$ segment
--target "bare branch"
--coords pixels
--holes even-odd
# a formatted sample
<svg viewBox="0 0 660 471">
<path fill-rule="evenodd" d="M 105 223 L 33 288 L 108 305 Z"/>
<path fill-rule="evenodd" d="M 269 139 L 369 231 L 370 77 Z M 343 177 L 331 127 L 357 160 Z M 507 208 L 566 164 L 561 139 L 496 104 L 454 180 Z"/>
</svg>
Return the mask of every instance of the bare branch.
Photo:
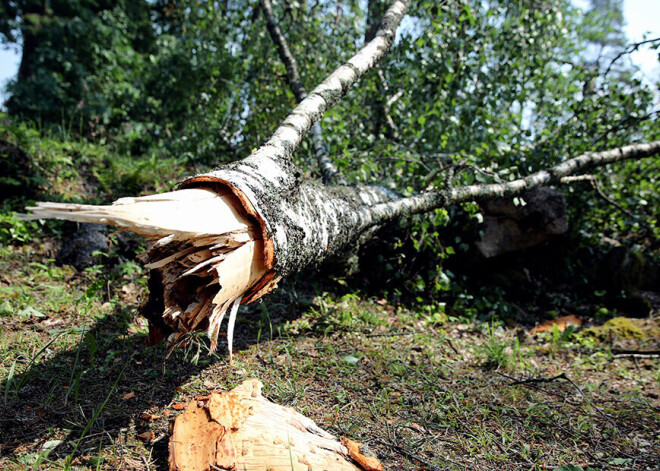
<svg viewBox="0 0 660 471">
<path fill-rule="evenodd" d="M 260 4 L 265 16 L 268 30 L 272 39 L 277 46 L 279 56 L 285 66 L 287 73 L 287 81 L 295 97 L 297 102 L 302 102 L 307 96 L 305 89 L 300 76 L 296 60 L 292 53 L 284 36 L 280 29 L 272 10 L 272 6 L 269 0 L 261 0 Z M 330 158 L 326 149 L 323 143 L 322 133 L 322 129 L 318 121 L 313 124 L 311 129 L 311 133 L 314 152 L 324 183 L 329 183 L 335 180 L 338 173 L 338 170 Z"/>
<path fill-rule="evenodd" d="M 604 192 L 599 183 L 597 178 L 590 179 L 590 182 L 592 187 L 602 199 L 632 219 L 637 220 L 644 228 L 651 237 L 653 237 L 653 232 L 651 226 L 641 217 L 636 215 L 629 210 L 624 207 L 616 201 L 610 197 Z"/>
<path fill-rule="evenodd" d="M 595 180 L 597 177 L 594 175 L 589 174 L 585 175 L 581 175 L 571 176 L 562 177 L 560 180 L 561 183 L 568 184 L 576 182 L 587 181 Z"/>
<path fill-rule="evenodd" d="M 256 154 L 274 160 L 289 161 L 292 155 L 315 122 L 319 121 L 325 111 L 338 102 L 341 98 L 356 81 L 375 66 L 388 52 L 394 40 L 396 30 L 410 3 L 410 0 L 397 0 L 387 9 L 375 38 L 358 51 L 355 55 L 344 64 L 338 68 L 302 100 L 295 109 L 291 112 L 265 144 L 252 155 Z"/>
<path fill-rule="evenodd" d="M 660 37 L 650 39 L 634 43 L 629 45 L 622 51 L 618 55 L 613 58 L 605 72 L 603 76 L 607 76 L 616 62 L 623 56 L 629 54 L 638 50 L 640 46 L 647 44 L 660 42 Z"/>
<path fill-rule="evenodd" d="M 283 34 L 280 29 L 276 19 L 273 13 L 272 6 L 269 0 L 261 0 L 260 5 L 265 16 L 268 31 L 273 41 L 277 47 L 279 57 L 284 64 L 287 72 L 287 79 L 289 86 L 294 94 L 297 102 L 301 102 L 307 95 L 299 73 L 297 62 L 290 50 Z"/>
</svg>

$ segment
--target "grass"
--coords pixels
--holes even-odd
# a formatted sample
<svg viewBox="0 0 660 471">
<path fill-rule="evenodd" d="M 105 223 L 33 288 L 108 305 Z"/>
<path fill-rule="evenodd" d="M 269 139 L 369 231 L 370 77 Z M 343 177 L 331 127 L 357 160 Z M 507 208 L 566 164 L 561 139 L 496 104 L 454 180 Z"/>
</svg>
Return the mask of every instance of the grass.
<svg viewBox="0 0 660 471">
<path fill-rule="evenodd" d="M 84 272 L 54 265 L 53 258 L 67 225 L 23 225 L 12 216 L 15 206 L 0 211 L 0 451 L 0 469 L 166 470 L 169 422 L 181 411 L 171 407 L 216 390 L 227 390 L 254 376 L 264 382 L 264 394 L 275 402 L 292 406 L 331 432 L 368 444 L 388 469 L 518 470 L 653 469 L 660 466 L 660 359 L 613 356 L 611 346 L 573 332 L 551 332 L 533 339 L 516 324 L 499 324 L 497 306 L 481 300 L 484 313 L 457 302 L 446 315 L 444 305 L 408 305 L 340 288 L 341 292 L 284 281 L 282 288 L 263 302 L 240 311 L 235 342 L 235 367 L 230 367 L 225 350 L 210 355 L 206 337 L 195 334 L 169 357 L 161 346 L 146 347 L 147 328 L 136 312 L 145 293 L 146 272 L 136 263 L 113 250 L 100 264 Z M 83 142 L 66 144 L 24 136 L 20 137 L 32 154 L 44 160 L 52 196 L 61 197 L 72 191 L 91 201 L 145 182 L 132 180 L 141 164 L 116 161 L 107 171 L 126 176 L 113 188 L 114 176 L 92 165 L 94 159 L 81 153 L 103 154 L 104 150 Z M 147 187 L 163 188 L 174 169 L 154 171 Z M 627 348 L 649 348 L 656 339 L 628 344 Z M 67 170 L 69 177 L 63 180 L 54 169 Z M 491 318 L 489 322 L 475 321 L 483 314 Z M 87 182 L 97 181 L 93 192 Z"/>
<path fill-rule="evenodd" d="M 3 393 L 0 468 L 5 469 L 166 469 L 168 422 L 179 412 L 170 406 L 207 393 L 209 389 L 226 390 L 253 376 L 264 382 L 266 395 L 276 402 L 292 406 L 332 432 L 367 443 L 389 469 L 554 469 L 571 464 L 598 469 L 646 469 L 658 465 L 658 399 L 660 392 L 657 358 L 615 358 L 604 347 L 589 351 L 573 338 L 558 343 L 553 337 L 519 340 L 509 328 L 475 322 L 429 322 L 427 312 L 355 295 L 345 296 L 296 292 L 289 285 L 261 305 L 242 311 L 234 368 L 229 367 L 225 352 L 209 357 L 206 339 L 198 335 L 168 358 L 160 347 L 144 347 L 146 329 L 135 316 L 136 299 L 123 300 L 122 283 L 138 281 L 141 272 L 119 283 L 107 272 L 84 277 L 54 266 L 49 273 L 34 263 L 14 263 L 26 257 L 46 265 L 48 253 L 26 249 L 4 251 L 0 266 L 11 284 L 16 309 L 27 303 L 41 308 L 43 317 L 4 317 L 0 346 L 0 378 Z M 51 288 L 68 285 L 67 297 L 52 299 L 49 290 L 36 290 L 32 297 L 27 295 L 49 275 Z M 89 292 L 85 287 L 101 279 L 105 288 Z M 151 430 L 155 439 L 149 442 L 137 436 Z M 58 321 L 59 329 L 47 329 L 44 324 Z M 542 382 L 564 372 L 566 378 Z"/>
<path fill-rule="evenodd" d="M 116 280 L 111 271 L 79 275 L 66 268 L 52 267 L 46 246 L 3 249 L 0 265 L 5 278 L 2 287 L 15 311 L 32 305 L 42 315 L 4 316 L 0 340 L 0 385 L 3 392 L 0 466 L 4 469 L 166 469 L 168 423 L 177 412 L 170 405 L 206 394 L 209 388 L 229 389 L 249 377 L 260 378 L 271 400 L 296 407 L 329 431 L 368 443 L 389 469 L 493 469 L 554 469 L 569 463 L 599 469 L 644 469 L 658 464 L 658 398 L 660 394 L 657 359 L 615 358 L 604 348 L 586 350 L 580 343 L 548 337 L 518 341 L 511 330 L 491 324 L 428 321 L 428 313 L 379 299 L 294 292 L 290 285 L 261 305 L 242 312 L 234 368 L 229 367 L 225 352 L 209 357 L 205 338 L 198 335 L 168 358 L 160 347 L 144 347 L 146 328 L 136 316 L 137 297 L 144 293 L 138 271 Z M 564 372 L 571 381 L 533 382 L 533 378 L 550 378 Z M 120 288 L 132 282 L 139 290 L 128 297 Z M 154 431 L 154 443 L 136 437 L 146 430 Z M 44 449 L 44 443 L 60 440 L 58 447 Z M 139 418 L 146 413 L 160 418 L 148 421 Z"/>
</svg>

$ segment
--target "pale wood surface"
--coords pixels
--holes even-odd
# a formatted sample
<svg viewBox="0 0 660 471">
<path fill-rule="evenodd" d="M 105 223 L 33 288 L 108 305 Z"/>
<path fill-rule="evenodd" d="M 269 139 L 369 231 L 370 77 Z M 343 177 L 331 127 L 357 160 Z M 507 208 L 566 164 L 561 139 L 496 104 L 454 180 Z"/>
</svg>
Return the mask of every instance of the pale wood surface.
<svg viewBox="0 0 660 471">
<path fill-rule="evenodd" d="M 228 470 L 257 471 L 354 471 L 363 470 L 370 471 L 383 470 L 376 458 L 362 456 L 359 443 L 348 441 L 353 449 L 351 453 L 344 443 L 317 426 L 313 421 L 290 408 L 275 404 L 264 398 L 261 393 L 262 385 L 258 380 L 248 380 L 227 393 L 212 393 L 208 402 L 191 401 L 186 411 L 176 419 L 170 441 L 170 457 L 169 462 L 171 471 L 204 471 L 216 468 Z M 361 467 L 357 462 L 364 462 L 366 467 Z"/>
<path fill-rule="evenodd" d="M 162 281 L 164 305 L 163 320 L 174 331 L 169 340 L 172 345 L 188 332 L 207 325 L 212 351 L 216 348 L 220 328 L 226 313 L 230 312 L 228 327 L 228 345 L 231 356 L 234 325 L 238 307 L 246 292 L 263 278 L 267 271 L 264 265 L 263 246 L 260 230 L 244 214 L 241 204 L 233 194 L 220 188 L 191 188 L 161 194 L 132 198 L 122 198 L 109 205 L 102 206 L 66 203 L 40 203 L 28 208 L 33 213 L 25 217 L 31 219 L 52 218 L 113 225 L 145 235 L 153 241 L 153 245 L 140 257 L 150 269 L 158 271 Z"/>
</svg>

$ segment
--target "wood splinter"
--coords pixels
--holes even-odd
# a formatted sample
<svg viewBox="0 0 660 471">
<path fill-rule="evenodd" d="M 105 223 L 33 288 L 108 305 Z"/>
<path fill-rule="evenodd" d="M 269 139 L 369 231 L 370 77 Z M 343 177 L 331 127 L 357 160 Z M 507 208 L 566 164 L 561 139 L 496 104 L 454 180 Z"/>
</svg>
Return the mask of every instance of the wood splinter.
<svg viewBox="0 0 660 471">
<path fill-rule="evenodd" d="M 211 342 L 211 351 L 216 350 L 219 331 L 225 315 L 229 311 L 228 331 L 227 336 L 230 359 L 232 355 L 233 330 L 239 303 L 249 300 L 247 294 L 265 278 L 269 270 L 265 266 L 262 232 L 256 223 L 245 213 L 239 200 L 227 189 L 215 187 L 211 188 L 194 188 L 141 197 L 119 199 L 111 205 L 101 206 L 61 203 L 40 203 L 28 208 L 32 213 L 24 218 L 35 219 L 55 218 L 83 222 L 113 225 L 145 235 L 154 243 L 141 257 L 146 267 L 152 269 L 152 279 L 159 282 L 158 313 L 145 313 L 152 328 L 157 327 L 163 334 L 168 334 L 168 343 L 173 346 L 183 335 L 194 330 L 207 329 Z"/>
<path fill-rule="evenodd" d="M 317 425 L 310 419 L 289 408 L 270 402 L 261 395 L 262 382 L 252 379 L 225 393 L 212 393 L 207 402 L 191 401 L 184 413 L 177 417 L 174 423 L 169 446 L 170 453 L 169 462 L 170 471 L 207 471 L 211 470 L 274 471 L 382 471 L 383 467 L 374 456 L 365 456 L 361 444 L 345 438 L 340 441 Z"/>
</svg>

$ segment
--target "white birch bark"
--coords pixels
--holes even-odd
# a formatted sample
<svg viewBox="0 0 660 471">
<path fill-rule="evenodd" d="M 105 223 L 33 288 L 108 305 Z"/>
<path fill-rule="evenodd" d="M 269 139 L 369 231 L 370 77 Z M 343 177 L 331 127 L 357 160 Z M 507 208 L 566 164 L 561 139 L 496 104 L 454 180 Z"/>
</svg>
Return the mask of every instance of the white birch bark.
<svg viewBox="0 0 660 471">
<path fill-rule="evenodd" d="M 261 0 L 260 4 L 266 18 L 267 28 L 271 36 L 277 47 L 280 58 L 285 66 L 287 73 L 287 80 L 292 91 L 297 101 L 301 102 L 307 97 L 307 93 L 301 79 L 296 59 L 293 55 L 283 34 L 274 16 L 270 0 Z M 322 130 L 319 120 L 313 124 L 311 131 L 311 135 L 314 153 L 324 183 L 328 184 L 334 181 L 338 175 L 338 171 L 328 154 L 327 150 L 323 143 Z"/>
</svg>

